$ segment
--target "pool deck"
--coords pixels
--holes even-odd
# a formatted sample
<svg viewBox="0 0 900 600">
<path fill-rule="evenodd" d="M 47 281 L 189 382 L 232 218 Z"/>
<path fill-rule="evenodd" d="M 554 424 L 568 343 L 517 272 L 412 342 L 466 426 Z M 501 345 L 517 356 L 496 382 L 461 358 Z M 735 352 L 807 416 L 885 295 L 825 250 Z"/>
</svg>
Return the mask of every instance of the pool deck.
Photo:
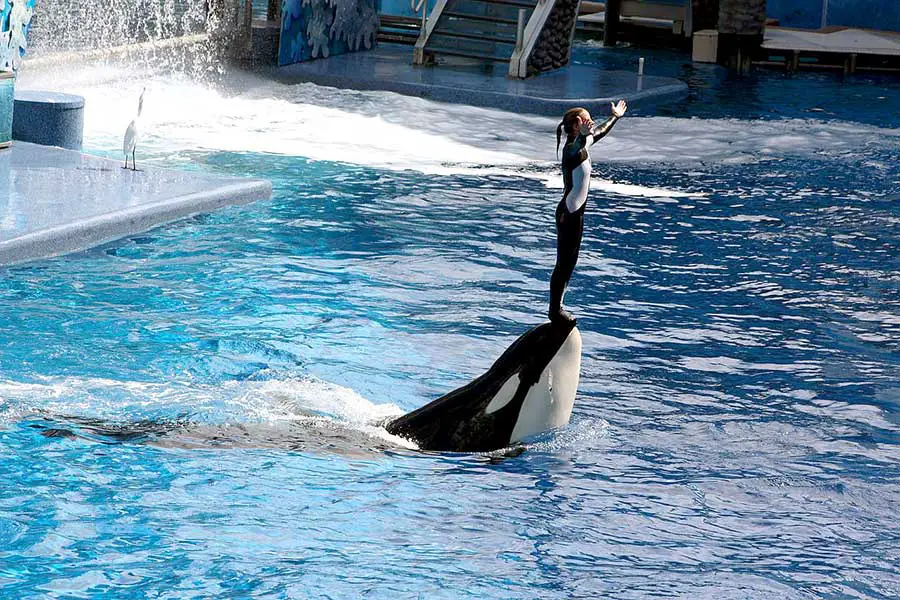
<svg viewBox="0 0 900 600">
<path fill-rule="evenodd" d="M 237 204 L 243 204 L 271 197 L 271 182 L 141 166 L 138 171 L 125 170 L 121 162 L 54 147 L 42 146 L 16 141 L 11 148 L 0 150 L 0 215 L 0 266 L 54 256 L 84 249 L 140 232 L 171 221 Z"/>
<path fill-rule="evenodd" d="M 809 30 L 778 27 L 766 27 L 762 50 L 768 56 L 759 63 L 774 66 L 783 65 L 789 73 L 802 67 L 811 68 L 837 68 L 852 74 L 858 70 L 894 72 L 900 71 L 900 33 L 896 32 L 868 30 L 843 27 L 831 27 L 815 30 Z"/>
<path fill-rule="evenodd" d="M 657 104 L 680 100 L 688 94 L 687 85 L 677 79 L 647 75 L 639 77 L 636 72 L 610 71 L 583 65 L 573 65 L 523 80 L 507 78 L 507 64 L 418 66 L 412 64 L 412 47 L 389 44 L 381 44 L 371 50 L 345 54 L 266 70 L 268 75 L 284 83 L 310 82 L 320 85 L 350 89 L 387 91 L 439 101 L 551 116 L 557 116 L 574 105 L 595 106 L 625 98 L 632 109 L 647 109 Z"/>
<path fill-rule="evenodd" d="M 836 27 L 826 30 L 808 30 L 774 27 L 766 27 L 765 38 L 762 47 L 767 50 L 777 50 L 847 54 L 867 54 L 885 56 L 900 56 L 900 33 Z"/>
</svg>

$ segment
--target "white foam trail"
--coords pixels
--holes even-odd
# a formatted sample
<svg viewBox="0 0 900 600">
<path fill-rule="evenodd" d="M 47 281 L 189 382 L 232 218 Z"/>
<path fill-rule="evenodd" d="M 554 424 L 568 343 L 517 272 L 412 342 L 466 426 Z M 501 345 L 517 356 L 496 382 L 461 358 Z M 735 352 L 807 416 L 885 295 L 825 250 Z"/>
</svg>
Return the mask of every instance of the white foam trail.
<svg viewBox="0 0 900 600">
<path fill-rule="evenodd" d="M 380 425 L 387 420 L 402 415 L 403 411 L 394 404 L 375 404 L 349 388 L 318 380 L 307 379 L 287 381 L 268 381 L 243 400 L 245 406 L 259 407 L 264 417 L 270 420 L 302 420 L 310 418 L 326 418 L 360 431 L 371 437 L 382 439 L 396 446 L 415 450 L 418 446 L 404 438 L 390 434 Z M 273 404 L 281 408 L 273 412 Z"/>
<path fill-rule="evenodd" d="M 393 403 L 376 404 L 348 388 L 315 379 L 279 380 L 248 382 L 229 382 L 219 385 L 198 385 L 190 383 L 123 382 L 109 379 L 71 377 L 59 378 L 45 377 L 29 383 L 0 379 L 0 425 L 6 425 L 38 411 L 45 414 L 103 419 L 117 423 L 147 419 L 169 419 L 187 417 L 200 423 L 220 424 L 253 422 L 274 424 L 291 421 L 327 420 L 389 442 L 398 447 L 413 448 L 417 447 L 401 438 L 388 434 L 380 424 L 389 418 L 401 415 L 403 411 Z"/>
<path fill-rule="evenodd" d="M 86 98 L 85 147 L 120 155 L 122 134 L 135 112 L 141 87 L 148 86 L 143 123 L 143 152 L 152 160 L 195 151 L 257 152 L 349 163 L 395 170 L 411 169 L 427 173 L 513 174 L 558 182 L 555 137 L 556 119 L 460 105 L 444 104 L 387 92 L 360 92 L 306 84 L 286 85 L 241 72 L 229 73 L 226 86 L 219 89 L 176 78 L 117 69 L 109 64 L 73 70 L 67 75 L 51 68 L 23 69 L 18 82 L 19 89 L 46 88 L 77 93 Z M 755 120 L 656 117 L 624 119 L 593 151 L 594 163 L 629 162 L 647 164 L 672 164 L 757 162 L 790 155 L 843 155 L 863 152 L 875 145 L 888 145 L 900 142 L 900 129 L 886 129 L 854 123 L 805 119 Z M 609 192 L 654 197 L 684 195 L 674 190 L 636 189 L 623 184 L 603 184 Z"/>
<path fill-rule="evenodd" d="M 264 153 L 350 163 L 395 170 L 414 169 L 427 173 L 442 174 L 475 171 L 485 173 L 484 165 L 507 167 L 491 171 L 501 174 L 528 162 L 527 158 L 498 148 L 485 148 L 430 131 L 427 126 L 412 124 L 430 119 L 427 114 L 410 115 L 399 123 L 388 120 L 380 113 L 368 114 L 359 112 L 360 99 L 353 93 L 310 85 L 290 86 L 246 76 L 248 91 L 236 93 L 172 79 L 102 81 L 110 73 L 106 66 L 92 84 L 86 86 L 76 82 L 60 86 L 85 98 L 85 147 L 120 155 L 122 134 L 136 112 L 137 100 L 143 86 L 147 86 L 142 118 L 142 150 L 151 160 L 185 152 L 223 151 Z M 44 82 L 37 76 L 22 82 L 22 87 L 40 87 Z"/>
<path fill-rule="evenodd" d="M 550 433 L 543 434 L 534 442 L 527 444 L 529 448 L 536 451 L 557 454 L 563 451 L 575 448 L 601 449 L 610 446 L 610 425 L 605 419 L 576 419 L 571 421 L 568 426 L 561 428 Z"/>
<path fill-rule="evenodd" d="M 617 132 L 603 148 L 603 157 L 623 161 L 657 161 L 675 163 L 718 163 L 757 162 L 787 156 L 809 156 L 818 154 L 841 155 L 860 152 L 870 145 L 892 146 L 900 142 L 900 128 L 894 129 L 881 128 L 857 123 L 803 119 L 755 120 L 652 117 L 631 120 L 626 131 Z"/>
<path fill-rule="evenodd" d="M 656 188 L 631 184 L 618 183 L 592 176 L 591 189 L 626 196 L 661 199 L 674 198 L 701 198 L 706 197 L 706 193 L 687 192 L 662 188 Z M 550 188 L 564 188 L 561 177 L 547 177 L 544 184 Z"/>
</svg>

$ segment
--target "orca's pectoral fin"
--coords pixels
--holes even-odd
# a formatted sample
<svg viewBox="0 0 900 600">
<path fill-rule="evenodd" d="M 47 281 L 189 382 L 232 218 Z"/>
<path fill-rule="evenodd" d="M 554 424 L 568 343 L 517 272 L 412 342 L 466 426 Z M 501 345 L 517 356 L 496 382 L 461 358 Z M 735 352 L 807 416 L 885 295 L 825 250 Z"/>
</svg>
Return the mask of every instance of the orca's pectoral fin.
<svg viewBox="0 0 900 600">
<path fill-rule="evenodd" d="M 507 460 L 515 458 L 524 454 L 527 450 L 526 446 L 519 444 L 509 447 L 497 452 L 488 455 L 488 462 L 491 464 L 500 464 Z"/>
<path fill-rule="evenodd" d="M 49 438 L 76 439 L 77 437 L 73 432 L 67 429 L 57 428 L 48 428 L 43 430 L 39 433 L 44 437 Z"/>
</svg>

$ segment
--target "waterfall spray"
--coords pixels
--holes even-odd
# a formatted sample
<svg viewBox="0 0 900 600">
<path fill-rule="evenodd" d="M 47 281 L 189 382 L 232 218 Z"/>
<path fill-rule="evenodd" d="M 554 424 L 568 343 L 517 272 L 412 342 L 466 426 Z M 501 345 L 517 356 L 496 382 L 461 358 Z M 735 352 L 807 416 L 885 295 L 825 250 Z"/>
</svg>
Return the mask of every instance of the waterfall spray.
<svg viewBox="0 0 900 600">
<path fill-rule="evenodd" d="M 242 0 L 126 0 L 122 3 L 105 0 L 42 0 L 35 14 L 30 35 L 29 58 L 42 63 L 82 58 L 92 61 L 119 58 L 140 67 L 186 73 L 194 77 L 220 72 L 231 40 L 245 26 L 237 18 Z"/>
</svg>

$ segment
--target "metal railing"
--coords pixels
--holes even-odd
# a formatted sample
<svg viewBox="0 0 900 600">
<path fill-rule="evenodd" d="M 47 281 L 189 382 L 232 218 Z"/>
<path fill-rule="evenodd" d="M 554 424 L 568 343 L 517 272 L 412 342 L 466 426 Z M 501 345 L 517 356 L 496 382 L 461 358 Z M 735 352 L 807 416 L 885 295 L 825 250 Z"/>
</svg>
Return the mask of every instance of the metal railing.
<svg viewBox="0 0 900 600">
<path fill-rule="evenodd" d="M 424 38 L 426 36 L 427 18 L 427 0 L 410 0 L 410 6 L 414 13 L 421 11 L 421 17 L 420 38 Z"/>
<path fill-rule="evenodd" d="M 521 52 L 523 48 L 524 38 L 524 33 L 526 25 L 526 9 L 519 9 L 517 15 L 517 23 L 516 36 L 515 51 Z"/>
</svg>

